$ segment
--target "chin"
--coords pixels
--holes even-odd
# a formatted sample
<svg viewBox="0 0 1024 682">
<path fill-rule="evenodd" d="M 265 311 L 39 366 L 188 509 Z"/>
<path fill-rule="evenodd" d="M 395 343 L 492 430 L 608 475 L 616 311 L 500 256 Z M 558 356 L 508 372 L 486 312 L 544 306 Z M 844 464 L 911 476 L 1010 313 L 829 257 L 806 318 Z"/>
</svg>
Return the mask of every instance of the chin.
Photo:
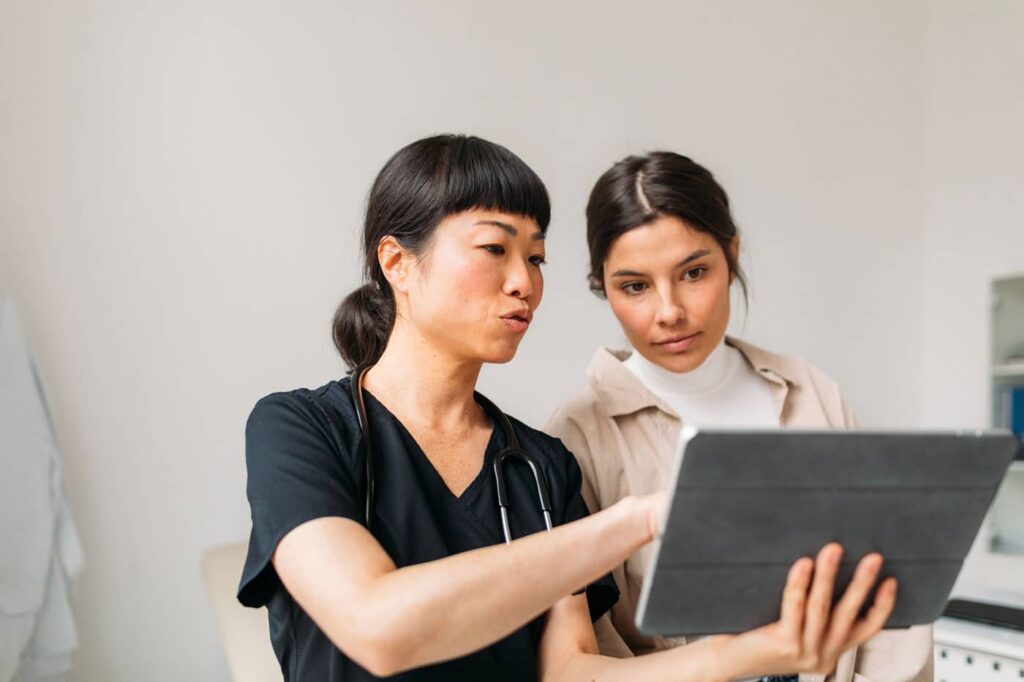
<svg viewBox="0 0 1024 682">
<path fill-rule="evenodd" d="M 506 364 L 510 362 L 514 357 L 514 353 L 513 355 L 496 357 L 491 359 L 486 359 L 485 362 L 489 364 Z"/>
<path fill-rule="evenodd" d="M 483 362 L 491 364 L 505 364 L 513 360 L 516 355 L 518 348 L 518 344 L 512 347 L 499 347 L 486 349 L 484 352 L 480 353 L 480 358 Z"/>
<path fill-rule="evenodd" d="M 706 354 L 687 353 L 686 352 L 673 354 L 665 353 L 659 353 L 654 356 L 653 361 L 660 366 L 670 371 L 678 373 L 686 373 L 694 370 L 701 366 L 706 358 Z"/>
<path fill-rule="evenodd" d="M 514 358 L 516 354 L 516 349 L 511 350 L 513 351 L 496 354 L 491 358 L 490 358 L 485 361 L 494 364 L 505 364 L 511 362 Z"/>
</svg>

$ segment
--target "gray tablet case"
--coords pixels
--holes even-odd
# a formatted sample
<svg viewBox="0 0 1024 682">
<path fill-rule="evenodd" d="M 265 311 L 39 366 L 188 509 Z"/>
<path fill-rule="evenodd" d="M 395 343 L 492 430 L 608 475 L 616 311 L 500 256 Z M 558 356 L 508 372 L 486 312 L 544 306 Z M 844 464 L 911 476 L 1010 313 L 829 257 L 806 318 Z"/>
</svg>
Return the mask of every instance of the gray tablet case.
<svg viewBox="0 0 1024 682">
<path fill-rule="evenodd" d="M 782 590 L 791 564 L 801 556 L 814 556 L 825 543 L 838 540 L 846 547 L 837 582 L 836 599 L 843 591 L 860 556 L 878 550 L 886 558 L 882 576 L 895 575 L 899 582 L 897 603 L 886 628 L 933 622 L 940 616 L 967 553 L 1020 442 L 1008 432 L 918 433 L 771 430 L 767 431 L 697 431 L 685 428 L 680 443 L 667 521 L 646 573 L 636 618 L 639 629 L 652 635 L 695 635 L 745 631 L 778 620 Z"/>
</svg>

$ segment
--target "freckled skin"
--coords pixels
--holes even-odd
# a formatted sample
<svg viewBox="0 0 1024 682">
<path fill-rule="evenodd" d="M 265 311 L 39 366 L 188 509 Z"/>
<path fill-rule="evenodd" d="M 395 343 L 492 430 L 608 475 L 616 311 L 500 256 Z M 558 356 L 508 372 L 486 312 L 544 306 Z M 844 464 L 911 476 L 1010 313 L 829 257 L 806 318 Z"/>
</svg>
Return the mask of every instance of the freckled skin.
<svg viewBox="0 0 1024 682">
<path fill-rule="evenodd" d="M 518 309 L 535 311 L 542 299 L 544 283 L 540 266 L 545 254 L 544 240 L 538 237 L 539 227 L 533 219 L 493 211 L 469 210 L 447 217 L 436 229 L 429 247 L 410 275 L 408 309 L 402 312 L 420 333 L 438 342 L 438 346 L 457 356 L 489 363 L 505 363 L 512 359 L 525 332 L 511 329 L 500 317 Z M 496 221 L 511 227 L 517 234 L 513 235 L 487 221 Z"/>
</svg>

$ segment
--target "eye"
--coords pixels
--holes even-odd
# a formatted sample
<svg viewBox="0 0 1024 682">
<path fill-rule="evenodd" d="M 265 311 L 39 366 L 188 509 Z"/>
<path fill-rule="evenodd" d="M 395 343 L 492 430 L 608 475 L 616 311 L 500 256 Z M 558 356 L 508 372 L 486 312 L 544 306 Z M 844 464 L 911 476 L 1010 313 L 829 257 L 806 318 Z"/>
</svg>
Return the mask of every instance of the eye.
<svg viewBox="0 0 1024 682">
<path fill-rule="evenodd" d="M 702 266 L 702 267 L 693 268 L 686 271 L 683 275 L 683 281 L 695 281 L 700 279 L 703 275 L 706 272 L 707 268 Z"/>
<path fill-rule="evenodd" d="M 642 282 L 628 282 L 620 287 L 621 290 L 629 295 L 637 295 L 643 292 L 647 287 L 646 283 Z"/>
<path fill-rule="evenodd" d="M 530 261 L 534 266 L 539 267 L 547 263 L 546 259 L 540 255 L 530 256 Z"/>
<path fill-rule="evenodd" d="M 504 255 L 506 251 L 504 247 L 500 245 L 494 244 L 486 245 L 480 247 L 486 250 L 490 253 L 494 255 Z"/>
</svg>

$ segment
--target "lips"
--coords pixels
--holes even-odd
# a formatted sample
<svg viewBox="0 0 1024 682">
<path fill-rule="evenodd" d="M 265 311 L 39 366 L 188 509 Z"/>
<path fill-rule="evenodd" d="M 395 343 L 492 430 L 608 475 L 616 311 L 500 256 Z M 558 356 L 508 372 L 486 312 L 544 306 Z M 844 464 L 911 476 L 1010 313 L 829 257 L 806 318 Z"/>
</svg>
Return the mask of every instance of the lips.
<svg viewBox="0 0 1024 682">
<path fill-rule="evenodd" d="M 532 312 L 528 309 L 522 309 L 500 316 L 500 318 L 511 331 L 523 333 L 528 327 L 532 319 Z"/>
<path fill-rule="evenodd" d="M 657 342 L 653 344 L 664 351 L 672 353 L 679 353 L 685 351 L 693 344 L 700 334 L 700 332 L 696 332 L 688 335 L 679 335 Z"/>
<path fill-rule="evenodd" d="M 511 320 L 517 320 L 522 321 L 528 324 L 532 321 L 532 312 L 528 309 L 522 309 L 501 316 L 502 319 Z"/>
</svg>

